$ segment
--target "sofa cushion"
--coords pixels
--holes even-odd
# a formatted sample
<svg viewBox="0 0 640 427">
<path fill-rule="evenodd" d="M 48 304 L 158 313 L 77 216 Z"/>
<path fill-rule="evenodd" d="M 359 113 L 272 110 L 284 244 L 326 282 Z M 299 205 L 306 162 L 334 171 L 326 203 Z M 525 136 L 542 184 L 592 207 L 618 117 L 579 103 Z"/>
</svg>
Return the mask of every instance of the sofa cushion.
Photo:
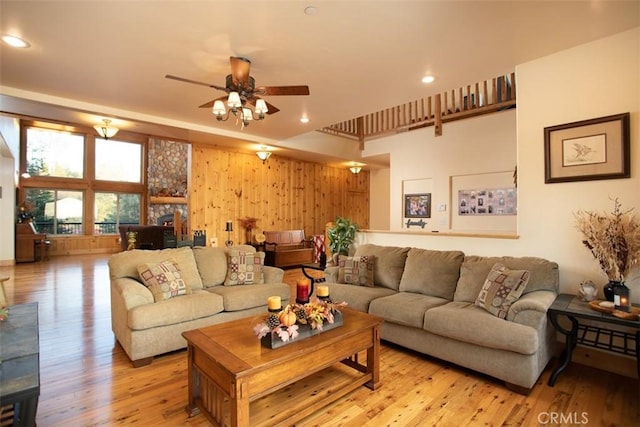
<svg viewBox="0 0 640 427">
<path fill-rule="evenodd" d="M 152 304 L 145 304 L 132 308 L 128 313 L 128 326 L 133 330 L 143 330 L 151 328 L 172 325 L 214 315 L 223 311 L 223 297 L 201 290 L 197 290 L 191 294 L 180 297 L 162 301 Z M 157 339 L 162 339 L 161 335 Z"/>
<path fill-rule="evenodd" d="M 228 251 L 227 260 L 227 272 L 224 284 L 226 286 L 253 284 L 263 283 L 262 270 L 264 264 L 265 252 L 251 252 L 240 250 L 232 249 Z"/>
<path fill-rule="evenodd" d="M 376 286 L 377 287 L 365 287 L 348 284 L 325 283 L 329 288 L 331 300 L 335 302 L 347 302 L 348 306 L 354 309 L 365 313 L 369 311 L 369 306 L 371 301 L 377 298 L 394 294 L 397 292 L 388 288 Z"/>
<path fill-rule="evenodd" d="M 365 286 L 371 287 L 374 286 L 374 270 L 375 258 L 371 256 L 347 257 L 340 254 L 338 262 L 339 271 L 338 272 L 338 281 L 342 283 Z"/>
<path fill-rule="evenodd" d="M 191 247 L 184 247 L 182 248 L 172 248 L 160 250 L 134 250 L 117 253 L 111 256 L 109 260 L 109 268 L 111 279 L 126 277 L 132 278 L 139 281 L 138 266 L 145 263 L 158 263 L 172 258 L 180 267 L 182 277 L 186 284 L 193 290 L 202 289 L 203 285 Z"/>
<path fill-rule="evenodd" d="M 460 251 L 441 251 L 411 248 L 408 253 L 403 274 L 400 282 L 399 289 L 402 292 L 414 292 L 452 300 L 454 294 L 460 271 L 460 267 L 464 258 L 464 253 Z"/>
<path fill-rule="evenodd" d="M 182 278 L 179 265 L 173 260 L 168 260 L 158 263 L 145 263 L 138 266 L 138 271 L 143 284 L 150 290 L 153 295 L 155 303 L 156 302 L 179 296 L 190 294 L 191 290 Z"/>
<path fill-rule="evenodd" d="M 204 287 L 207 288 L 211 286 L 215 286 L 224 284 L 227 272 L 227 252 L 226 248 L 218 247 L 193 247 L 193 253 L 202 281 Z"/>
<path fill-rule="evenodd" d="M 484 309 L 496 316 L 502 319 L 506 318 L 507 313 L 512 303 L 518 300 L 528 282 L 530 274 L 527 270 L 510 270 L 501 264 L 497 263 L 491 269 L 479 294 L 475 301 L 475 305 Z"/>
<path fill-rule="evenodd" d="M 423 328 L 427 331 L 445 337 L 486 347 L 529 355 L 538 352 L 539 346 L 538 331 L 534 328 L 517 323 L 503 320 L 476 306 L 472 303 L 460 302 L 452 302 L 431 309 L 426 312 Z"/>
<path fill-rule="evenodd" d="M 416 328 L 422 328 L 424 324 L 424 315 L 427 310 L 450 302 L 446 299 L 410 292 L 400 292 L 395 294 L 375 299 L 369 304 L 369 313 L 378 316 L 383 317 L 386 321 Z"/>
<path fill-rule="evenodd" d="M 407 247 L 403 248 L 388 246 L 380 246 L 372 244 L 365 244 L 358 247 L 355 252 L 354 256 L 371 256 L 375 257 L 374 270 L 374 284 L 395 290 L 398 290 L 409 248 Z"/>
<path fill-rule="evenodd" d="M 500 263 L 510 269 L 517 270 L 528 270 L 530 274 L 529 280 L 523 292 L 523 295 L 536 290 L 548 290 L 558 293 L 559 279 L 558 264 L 541 258 L 531 257 L 496 257 L 466 256 L 460 268 L 460 275 L 454 296 L 454 301 L 461 301 L 474 303 L 483 285 L 485 280 L 494 264 Z"/>
<path fill-rule="evenodd" d="M 222 297 L 225 311 L 237 311 L 244 310 L 256 307 L 265 306 L 265 313 L 268 297 L 273 296 L 280 296 L 284 306 L 290 298 L 290 289 L 288 285 L 279 283 L 273 283 L 271 284 L 243 285 L 229 286 L 214 286 L 206 290 Z"/>
</svg>

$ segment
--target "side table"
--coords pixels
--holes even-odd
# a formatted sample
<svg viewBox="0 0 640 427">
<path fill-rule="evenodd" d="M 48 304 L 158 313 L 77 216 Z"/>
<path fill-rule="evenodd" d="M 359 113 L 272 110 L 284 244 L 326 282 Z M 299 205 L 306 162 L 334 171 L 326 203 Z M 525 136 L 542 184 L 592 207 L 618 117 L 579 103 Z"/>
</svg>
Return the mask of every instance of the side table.
<svg viewBox="0 0 640 427">
<path fill-rule="evenodd" d="M 7 406 L 13 406 L 14 421 L 12 425 L 27 426 L 35 426 L 37 408 L 40 391 L 39 366 L 38 303 L 33 303 L 10 306 L 7 320 L 0 322 L 0 371 L 0 401 L 3 409 Z"/>
<path fill-rule="evenodd" d="M 579 344 L 615 353 L 630 355 L 636 358 L 637 371 L 640 379 L 640 321 L 622 319 L 609 314 L 596 311 L 590 308 L 588 303 L 581 301 L 577 297 L 567 294 L 560 294 L 548 310 L 547 314 L 549 320 L 556 330 L 565 336 L 565 348 L 561 356 L 561 363 L 553 372 L 548 381 L 548 386 L 553 386 L 561 372 L 565 370 L 571 360 L 573 350 Z M 590 321 L 595 321 L 614 325 L 628 327 L 636 332 L 626 332 L 610 329 L 605 326 L 593 326 Z M 567 318 L 572 326 L 568 329 L 558 323 L 561 317 Z"/>
</svg>

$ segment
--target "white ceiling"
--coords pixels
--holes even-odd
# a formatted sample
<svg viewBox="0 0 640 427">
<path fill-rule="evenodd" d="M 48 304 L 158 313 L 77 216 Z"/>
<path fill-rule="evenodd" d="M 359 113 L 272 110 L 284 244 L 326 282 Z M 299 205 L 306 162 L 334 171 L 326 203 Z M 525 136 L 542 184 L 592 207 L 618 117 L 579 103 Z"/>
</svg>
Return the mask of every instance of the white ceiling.
<svg viewBox="0 0 640 427">
<path fill-rule="evenodd" d="M 0 1 L 1 33 L 22 36 L 32 44 L 29 49 L 17 50 L 0 43 L 0 111 L 93 126 L 106 116 L 122 129 L 199 142 L 237 145 L 239 150 L 260 143 L 280 148 L 290 156 L 320 161 L 355 160 L 310 154 L 303 141 L 314 129 L 513 71 L 516 65 L 640 25 L 640 1 L 328 1 L 320 0 L 298 1 L 175 1 L 153 0 L 119 1 Z M 225 93 L 164 78 L 166 73 L 223 86 L 231 55 L 247 57 L 252 61 L 251 73 L 258 86 L 309 85 L 311 96 L 272 96 L 265 99 L 281 111 L 242 130 L 233 120 L 218 123 L 209 110 L 196 107 Z M 419 80 L 428 72 L 438 79 L 428 87 Z M 315 15 L 304 14 L 307 5 L 316 7 Z M 305 114 L 312 120 L 306 125 L 298 121 Z"/>
</svg>

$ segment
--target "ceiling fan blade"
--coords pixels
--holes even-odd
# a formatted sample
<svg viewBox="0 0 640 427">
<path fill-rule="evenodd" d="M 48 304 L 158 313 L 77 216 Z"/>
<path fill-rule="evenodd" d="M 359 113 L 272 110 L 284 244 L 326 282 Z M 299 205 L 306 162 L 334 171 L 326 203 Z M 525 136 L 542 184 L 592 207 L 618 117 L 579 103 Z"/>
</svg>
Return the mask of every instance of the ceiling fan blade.
<svg viewBox="0 0 640 427">
<path fill-rule="evenodd" d="M 219 100 L 225 101 L 228 98 L 225 96 L 223 96 L 210 101 L 206 103 L 199 106 L 199 108 L 212 108 L 215 102 Z"/>
<path fill-rule="evenodd" d="M 299 86 L 265 86 L 256 88 L 255 93 L 266 96 L 270 96 L 283 95 L 287 96 L 296 95 L 310 95 L 309 87 L 305 85 L 301 85 Z"/>
<path fill-rule="evenodd" d="M 233 79 L 233 83 L 238 86 L 246 86 L 248 82 L 249 78 L 251 63 L 249 59 L 241 57 L 230 57 L 231 73 Z"/>
<path fill-rule="evenodd" d="M 197 81 L 171 75 L 165 75 L 166 78 L 184 82 L 189 83 L 196 84 L 213 88 L 219 90 L 223 91 L 228 92 L 228 89 L 224 87 L 211 84 Z"/>
</svg>

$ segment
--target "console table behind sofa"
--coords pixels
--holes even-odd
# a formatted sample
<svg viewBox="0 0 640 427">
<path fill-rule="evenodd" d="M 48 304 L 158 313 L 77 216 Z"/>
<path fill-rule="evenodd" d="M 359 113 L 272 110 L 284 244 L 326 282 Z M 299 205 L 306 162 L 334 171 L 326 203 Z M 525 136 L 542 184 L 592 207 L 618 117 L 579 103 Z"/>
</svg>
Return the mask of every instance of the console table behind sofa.
<svg viewBox="0 0 640 427">
<path fill-rule="evenodd" d="M 314 250 L 312 242 L 305 239 L 304 230 L 288 230 L 286 231 L 265 231 L 264 234 L 266 238 L 265 243 L 265 264 L 271 266 L 283 268 L 284 267 L 295 266 L 314 262 Z"/>
</svg>

